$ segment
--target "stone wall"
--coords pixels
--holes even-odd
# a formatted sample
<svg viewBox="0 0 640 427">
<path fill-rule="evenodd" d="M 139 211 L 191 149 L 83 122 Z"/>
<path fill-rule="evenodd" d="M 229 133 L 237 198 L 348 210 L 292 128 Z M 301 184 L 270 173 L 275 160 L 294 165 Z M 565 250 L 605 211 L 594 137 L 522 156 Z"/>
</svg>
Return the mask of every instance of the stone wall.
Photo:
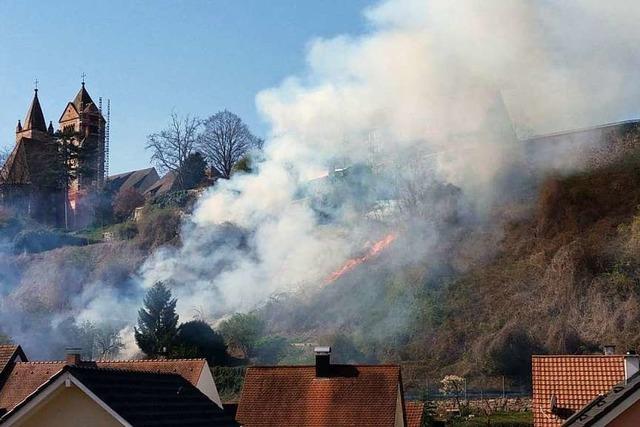
<svg viewBox="0 0 640 427">
<path fill-rule="evenodd" d="M 471 399 L 467 401 L 461 400 L 461 406 L 467 406 L 472 414 L 484 415 L 487 411 L 494 412 L 523 412 L 530 411 L 532 402 L 530 397 L 511 397 L 507 398 Z M 432 405 L 435 405 L 435 411 L 438 417 L 446 417 L 457 413 L 458 408 L 454 399 L 433 400 Z"/>
</svg>

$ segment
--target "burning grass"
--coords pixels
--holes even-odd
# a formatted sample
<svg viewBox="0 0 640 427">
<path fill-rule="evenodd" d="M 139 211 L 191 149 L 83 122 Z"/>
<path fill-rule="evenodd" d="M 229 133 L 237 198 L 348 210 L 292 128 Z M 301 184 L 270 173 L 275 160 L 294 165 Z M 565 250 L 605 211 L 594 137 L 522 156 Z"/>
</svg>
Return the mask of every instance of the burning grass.
<svg viewBox="0 0 640 427">
<path fill-rule="evenodd" d="M 395 241 L 397 237 L 397 233 L 393 232 L 388 234 L 381 239 L 367 246 L 370 246 L 364 255 L 350 259 L 341 267 L 328 276 L 324 284 L 330 284 L 336 281 L 354 269 L 379 255 Z"/>
</svg>

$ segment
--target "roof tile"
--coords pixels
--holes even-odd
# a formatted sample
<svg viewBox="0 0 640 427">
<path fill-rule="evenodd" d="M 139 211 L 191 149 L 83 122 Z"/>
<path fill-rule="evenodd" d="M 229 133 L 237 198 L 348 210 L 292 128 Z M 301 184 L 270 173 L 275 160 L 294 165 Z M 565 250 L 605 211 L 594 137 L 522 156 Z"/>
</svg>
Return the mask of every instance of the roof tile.
<svg viewBox="0 0 640 427">
<path fill-rule="evenodd" d="M 423 416 L 425 403 L 420 401 L 408 401 L 405 403 L 405 407 L 407 422 L 407 427 L 421 427 L 422 425 Z"/>
<path fill-rule="evenodd" d="M 286 426 L 301 425 L 312 427 L 337 426 L 394 426 L 398 393 L 401 385 L 400 368 L 396 366 L 331 365 L 332 374 L 328 377 L 316 378 L 315 366 L 266 367 L 251 367 L 247 369 L 244 385 L 239 402 L 236 420 L 246 427 Z"/>
<path fill-rule="evenodd" d="M 603 355 L 592 355 L 588 356 L 532 356 L 533 406 L 534 425 L 538 427 L 557 426 L 562 425 L 566 418 L 561 418 L 550 412 L 550 404 L 552 396 L 556 396 L 556 407 L 565 410 L 570 414 L 578 411 L 598 395 L 604 393 L 617 383 L 624 379 L 624 356 L 620 355 L 607 356 Z"/>
</svg>

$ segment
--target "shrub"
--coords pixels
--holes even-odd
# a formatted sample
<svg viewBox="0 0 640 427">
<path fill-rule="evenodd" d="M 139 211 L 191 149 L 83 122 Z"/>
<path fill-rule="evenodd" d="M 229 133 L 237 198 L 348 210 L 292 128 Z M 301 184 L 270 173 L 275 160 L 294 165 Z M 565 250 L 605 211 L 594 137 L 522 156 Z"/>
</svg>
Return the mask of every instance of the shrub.
<svg viewBox="0 0 640 427">
<path fill-rule="evenodd" d="M 179 241 L 179 234 L 181 223 L 180 213 L 172 209 L 157 209 L 146 212 L 138 222 L 137 226 L 138 232 L 138 242 L 141 247 L 147 249 L 154 248 L 166 244 L 177 244 Z"/>
<path fill-rule="evenodd" d="M 264 330 L 264 325 L 263 321 L 253 314 L 247 314 L 237 313 L 225 320 L 220 325 L 220 330 L 229 346 L 240 351 L 245 358 L 253 357 L 256 345 L 261 337 Z"/>
<path fill-rule="evenodd" d="M 136 208 L 143 205 L 145 201 L 144 196 L 140 192 L 133 188 L 126 188 L 119 191 L 116 196 L 113 203 L 113 210 L 114 214 L 121 218 L 126 218 L 130 216 Z"/>
<path fill-rule="evenodd" d="M 212 372 L 216 386 L 222 400 L 225 401 L 230 401 L 238 399 L 239 396 L 242 389 L 246 369 L 243 367 L 223 367 L 217 366 L 212 368 Z"/>
<path fill-rule="evenodd" d="M 281 336 L 267 336 L 258 340 L 255 345 L 255 354 L 258 362 L 262 364 L 273 365 L 277 364 L 287 353 L 289 346 L 288 340 Z"/>
<path fill-rule="evenodd" d="M 20 219 L 9 209 L 0 205 L 0 236 L 7 238 L 12 238 L 23 229 L 24 226 Z"/>
<path fill-rule="evenodd" d="M 127 221 L 120 224 L 118 224 L 111 228 L 115 238 L 121 240 L 129 240 L 135 238 L 138 234 L 138 229 L 136 224 L 132 221 Z"/>
<path fill-rule="evenodd" d="M 179 208 L 183 209 L 190 205 L 192 197 L 190 196 L 189 192 L 185 190 L 186 191 L 177 191 L 168 193 L 158 196 L 151 200 L 151 204 L 156 207 L 165 209 L 166 208 Z"/>
<path fill-rule="evenodd" d="M 210 365 L 224 365 L 227 361 L 227 357 L 226 346 L 223 337 L 218 333 L 212 329 L 210 325 L 203 321 L 199 320 L 194 320 L 181 324 L 178 330 L 177 345 L 174 356 L 184 358 L 206 358 Z"/>
</svg>

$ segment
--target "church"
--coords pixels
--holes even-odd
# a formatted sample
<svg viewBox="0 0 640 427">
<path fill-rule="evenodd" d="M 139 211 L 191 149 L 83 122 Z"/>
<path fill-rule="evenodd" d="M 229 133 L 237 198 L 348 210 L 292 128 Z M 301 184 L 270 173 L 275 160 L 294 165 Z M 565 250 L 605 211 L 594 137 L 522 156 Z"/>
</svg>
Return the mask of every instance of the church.
<svg viewBox="0 0 640 427">
<path fill-rule="evenodd" d="M 88 225 L 93 217 L 92 198 L 105 184 L 105 117 L 92 99 L 83 82 L 79 92 L 65 107 L 58 121 L 57 131 L 51 120 L 47 126 L 38 96 L 38 88 L 34 90 L 33 99 L 24 120 L 17 123 L 14 147 L 0 170 L 0 201 L 20 213 L 50 226 L 76 229 Z"/>
</svg>

